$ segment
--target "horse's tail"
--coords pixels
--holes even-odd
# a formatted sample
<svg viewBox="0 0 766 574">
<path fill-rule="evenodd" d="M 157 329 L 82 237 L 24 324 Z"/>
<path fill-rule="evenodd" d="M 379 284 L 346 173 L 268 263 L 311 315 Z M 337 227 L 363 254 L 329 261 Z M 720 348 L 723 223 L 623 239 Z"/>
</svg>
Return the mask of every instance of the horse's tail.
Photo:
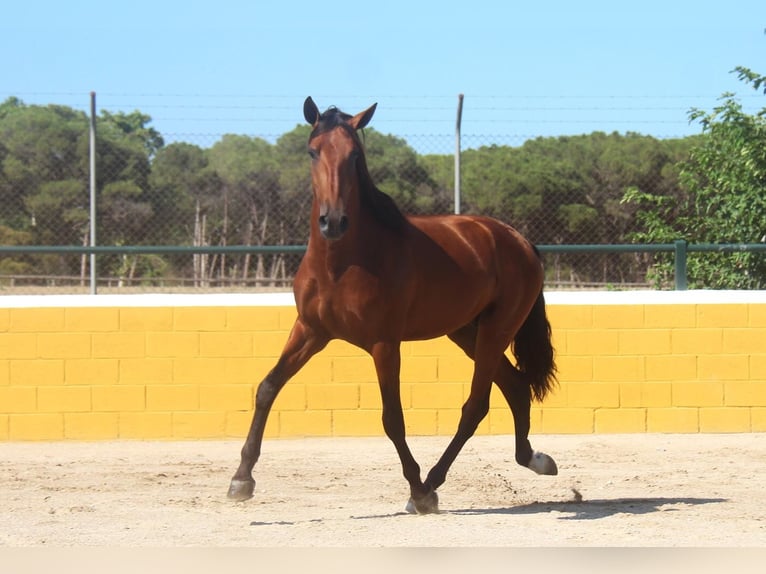
<svg viewBox="0 0 766 574">
<path fill-rule="evenodd" d="M 556 383 L 556 368 L 554 356 L 554 349 L 551 342 L 551 328 L 546 313 L 544 297 L 541 290 L 530 312 L 515 337 L 513 344 L 513 353 L 516 359 L 517 368 L 524 374 L 530 386 L 535 399 L 541 402 Z"/>
</svg>

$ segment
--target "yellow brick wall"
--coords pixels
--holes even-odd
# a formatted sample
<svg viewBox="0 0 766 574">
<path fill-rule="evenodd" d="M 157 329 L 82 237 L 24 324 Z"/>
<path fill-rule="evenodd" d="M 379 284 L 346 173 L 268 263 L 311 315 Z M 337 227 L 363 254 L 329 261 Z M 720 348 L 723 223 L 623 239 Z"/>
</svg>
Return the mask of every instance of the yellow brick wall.
<svg viewBox="0 0 766 574">
<path fill-rule="evenodd" d="M 28 440 L 141 438 L 146 439 L 244 437 L 249 427 L 256 385 L 275 363 L 296 314 L 288 296 L 262 300 L 254 296 L 207 296 L 166 298 L 97 296 L 72 298 L 0 297 L 0 440 Z M 548 294 L 548 310 L 557 351 L 560 385 L 544 404 L 532 408 L 532 433 L 751 432 L 766 432 L 766 296 L 762 293 L 679 293 Z M 269 437 L 382 435 L 380 399 L 371 358 L 352 346 L 335 340 L 287 384 L 274 405 L 265 433 Z M 401 393 L 408 433 L 451 435 L 455 430 L 463 401 L 468 395 L 472 363 L 444 337 L 433 341 L 402 343 Z M 513 433 L 513 419 L 500 393 L 493 389 L 489 416 L 481 423 L 478 433 Z"/>
</svg>

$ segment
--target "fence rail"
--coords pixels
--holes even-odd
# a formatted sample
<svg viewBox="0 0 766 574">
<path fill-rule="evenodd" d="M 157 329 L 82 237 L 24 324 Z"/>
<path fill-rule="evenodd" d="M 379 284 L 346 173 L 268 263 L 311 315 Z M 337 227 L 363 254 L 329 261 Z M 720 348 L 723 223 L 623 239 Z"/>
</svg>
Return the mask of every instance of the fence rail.
<svg viewBox="0 0 766 574">
<path fill-rule="evenodd" d="M 121 255 L 216 254 L 220 255 L 235 254 L 294 254 L 302 255 L 306 249 L 306 245 L 260 245 L 206 246 L 135 245 L 131 246 L 53 246 L 6 246 L 0 245 L 0 255 L 41 254 L 100 255 Z M 709 253 L 713 252 L 722 253 L 747 252 L 766 253 L 766 243 L 726 243 L 714 244 L 710 243 L 690 244 L 684 240 L 678 240 L 672 243 L 646 244 L 542 244 L 536 246 L 542 254 L 591 253 L 674 253 L 675 290 L 687 290 L 687 255 L 693 252 Z M 236 280 L 226 280 L 218 284 L 231 286 L 246 285 L 248 281 Z M 96 294 L 96 284 L 97 278 L 91 277 L 90 281 L 91 293 Z M 120 278 L 106 278 L 111 282 L 119 282 Z"/>
</svg>

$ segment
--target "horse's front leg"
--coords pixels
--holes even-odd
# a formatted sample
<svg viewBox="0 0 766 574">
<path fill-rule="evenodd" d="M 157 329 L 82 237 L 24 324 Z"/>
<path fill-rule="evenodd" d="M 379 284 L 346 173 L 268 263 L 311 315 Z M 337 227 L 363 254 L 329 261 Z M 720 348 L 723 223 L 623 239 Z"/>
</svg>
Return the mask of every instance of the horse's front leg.
<svg viewBox="0 0 766 574">
<path fill-rule="evenodd" d="M 255 409 L 249 432 L 241 452 L 241 462 L 231 481 L 228 493 L 230 499 L 242 501 L 253 497 L 255 482 L 252 476 L 252 470 L 260 455 L 263 436 L 267 419 L 271 408 L 279 392 L 290 378 L 302 368 L 312 356 L 327 345 L 328 339 L 318 334 L 298 319 L 295 323 L 277 364 L 260 383 L 256 392 Z"/>
<path fill-rule="evenodd" d="M 434 490 L 423 485 L 420 476 L 420 468 L 413 456 L 407 444 L 405 436 L 405 424 L 402 409 L 400 390 L 400 367 L 401 363 L 400 344 L 396 343 L 379 343 L 373 346 L 371 353 L 374 361 L 379 382 L 382 400 L 382 420 L 385 432 L 394 445 L 400 459 L 404 476 L 409 483 L 411 496 L 406 508 L 409 512 L 422 514 L 438 512 L 438 498 Z"/>
</svg>

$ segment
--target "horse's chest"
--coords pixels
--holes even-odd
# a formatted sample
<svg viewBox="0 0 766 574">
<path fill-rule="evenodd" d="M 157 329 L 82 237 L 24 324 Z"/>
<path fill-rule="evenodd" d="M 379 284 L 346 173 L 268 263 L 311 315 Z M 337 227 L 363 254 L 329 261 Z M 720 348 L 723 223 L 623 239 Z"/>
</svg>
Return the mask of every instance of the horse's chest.
<svg viewBox="0 0 766 574">
<path fill-rule="evenodd" d="M 353 281 L 339 281 L 326 284 L 318 283 L 304 306 L 303 315 L 304 320 L 326 332 L 333 337 L 345 340 L 361 346 L 365 346 L 383 334 L 388 328 L 383 326 L 392 316 L 391 305 L 381 296 L 378 283 L 372 278 L 366 278 L 361 282 L 358 277 Z"/>
</svg>

